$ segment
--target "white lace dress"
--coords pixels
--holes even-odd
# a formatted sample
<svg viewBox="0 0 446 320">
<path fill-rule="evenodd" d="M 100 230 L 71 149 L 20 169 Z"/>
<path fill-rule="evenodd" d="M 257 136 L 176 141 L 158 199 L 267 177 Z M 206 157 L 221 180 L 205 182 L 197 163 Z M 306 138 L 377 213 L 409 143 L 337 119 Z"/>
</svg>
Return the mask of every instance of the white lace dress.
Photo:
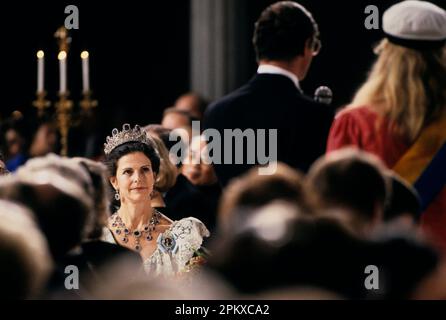
<svg viewBox="0 0 446 320">
<path fill-rule="evenodd" d="M 153 254 L 143 262 L 146 273 L 155 276 L 170 276 L 175 275 L 184 271 L 187 264 L 201 246 L 204 237 L 209 237 L 210 233 L 204 224 L 199 220 L 193 217 L 189 217 L 176 221 L 172 222 L 171 226 L 164 232 L 160 234 L 157 239 L 157 247 Z M 104 228 L 102 240 L 110 243 L 117 244 L 113 235 L 110 229 Z"/>
</svg>

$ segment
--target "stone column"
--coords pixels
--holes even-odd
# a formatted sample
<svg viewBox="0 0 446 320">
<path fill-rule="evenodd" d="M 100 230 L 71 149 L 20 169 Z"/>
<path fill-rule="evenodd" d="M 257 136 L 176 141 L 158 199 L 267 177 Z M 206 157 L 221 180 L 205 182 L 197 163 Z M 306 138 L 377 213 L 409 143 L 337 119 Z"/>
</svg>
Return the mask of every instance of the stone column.
<svg viewBox="0 0 446 320">
<path fill-rule="evenodd" d="M 248 67 L 248 49 L 251 44 L 248 33 L 246 1 L 234 0 L 191 0 L 191 47 L 190 58 L 191 90 L 199 93 L 211 100 L 219 98 L 238 87 L 246 80 Z"/>
</svg>

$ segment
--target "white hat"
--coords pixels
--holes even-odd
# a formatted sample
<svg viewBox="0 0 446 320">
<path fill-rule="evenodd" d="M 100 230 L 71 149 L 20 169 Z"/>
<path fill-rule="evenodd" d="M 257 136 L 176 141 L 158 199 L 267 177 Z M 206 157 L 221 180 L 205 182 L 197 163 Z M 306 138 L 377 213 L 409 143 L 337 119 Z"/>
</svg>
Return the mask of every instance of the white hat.
<svg viewBox="0 0 446 320">
<path fill-rule="evenodd" d="M 390 42 L 407 47 L 415 49 L 430 49 L 441 48 L 446 42 L 446 11 L 443 9 L 429 2 L 423 1 L 407 0 L 394 5 L 384 12 L 383 19 L 383 30 Z"/>
</svg>

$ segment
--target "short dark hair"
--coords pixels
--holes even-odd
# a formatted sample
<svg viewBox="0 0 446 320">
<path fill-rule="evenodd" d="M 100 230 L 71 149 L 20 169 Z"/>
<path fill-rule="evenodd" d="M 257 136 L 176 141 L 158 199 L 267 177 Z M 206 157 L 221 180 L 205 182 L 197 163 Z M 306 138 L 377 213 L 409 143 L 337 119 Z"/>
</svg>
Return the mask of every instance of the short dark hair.
<svg viewBox="0 0 446 320">
<path fill-rule="evenodd" d="M 262 236 L 263 232 L 255 227 L 245 228 L 238 232 L 221 236 L 214 242 L 212 250 L 213 254 L 209 260 L 208 267 L 215 272 L 242 294 L 255 294 L 288 288 L 309 287 L 316 287 L 334 294 L 349 298 L 361 298 L 360 294 L 364 292 L 362 284 L 356 281 L 355 269 L 364 262 L 362 252 L 367 252 L 368 247 L 365 241 L 355 237 L 348 232 L 336 221 L 327 219 L 298 216 L 283 223 L 287 230 L 281 241 L 270 241 Z M 336 277 L 332 277 L 324 271 L 325 265 L 335 257 L 339 259 L 333 266 Z M 277 272 L 277 261 L 283 262 L 284 266 Z M 284 219 L 278 215 L 276 219 Z"/>
<path fill-rule="evenodd" d="M 247 212 L 251 212 L 247 209 L 256 209 L 276 201 L 281 201 L 295 205 L 298 209 L 304 213 L 310 213 L 311 209 L 304 186 L 304 180 L 302 174 L 294 169 L 283 163 L 278 162 L 276 173 L 269 175 L 258 175 L 258 167 L 252 168 L 239 178 L 233 179 L 225 190 L 221 199 L 218 213 L 219 217 L 220 223 L 224 227 L 228 226 L 240 210 L 238 209 L 243 209 Z"/>
<path fill-rule="evenodd" d="M 388 198 L 387 205 L 384 212 L 384 221 L 389 221 L 400 216 L 400 215 L 405 214 L 409 215 L 415 220 L 413 221 L 418 221 L 421 213 L 421 201 L 418 193 L 416 189 L 411 186 L 405 181 L 401 178 L 394 174 L 390 174 L 391 184 L 391 192 Z"/>
<path fill-rule="evenodd" d="M 310 13 L 304 7 L 297 3 L 290 1 L 282 1 L 271 5 L 264 10 L 255 24 L 255 29 L 253 38 L 253 42 L 256 53 L 257 60 L 265 59 L 272 60 L 289 60 L 304 53 L 306 41 L 319 33 L 317 24 Z"/>
<path fill-rule="evenodd" d="M 149 145 L 145 143 L 139 142 L 127 142 L 117 147 L 110 152 L 106 157 L 105 163 L 107 166 L 110 176 L 115 176 L 117 169 L 117 164 L 120 158 L 128 154 L 137 152 L 141 152 L 145 154 L 150 160 L 152 165 L 152 169 L 156 174 L 159 172 L 160 160 L 156 149 L 154 145 Z"/>
<path fill-rule="evenodd" d="M 325 157 L 318 160 L 311 168 L 307 177 L 310 189 L 315 201 L 315 205 L 321 209 L 340 208 L 344 208 L 353 212 L 356 216 L 368 221 L 373 220 L 377 203 L 384 211 L 389 190 L 389 181 L 385 174 L 385 168 L 377 158 L 368 153 L 350 148 L 346 148 L 334 152 Z"/>
<path fill-rule="evenodd" d="M 177 108 L 176 104 L 180 99 L 185 98 L 191 98 L 196 102 L 192 104 L 197 107 L 197 108 L 199 112 L 202 116 L 204 114 L 209 103 L 206 98 L 205 98 L 201 95 L 195 92 L 191 91 L 183 94 L 176 100 L 174 108 Z M 181 110 L 187 111 L 188 110 L 182 109 L 178 109 Z M 188 106 L 191 107 L 193 106 Z"/>
<path fill-rule="evenodd" d="M 41 230 L 47 239 L 50 250 L 55 260 L 62 258 L 69 250 L 81 243 L 84 228 L 88 219 L 89 209 L 84 202 L 76 198 L 49 184 L 35 184 L 18 181 L 14 181 L 10 183 L 0 186 L 0 198 L 24 205 L 33 211 L 36 217 Z"/>
<path fill-rule="evenodd" d="M 89 175 L 93 188 L 93 193 L 90 195 L 93 200 L 94 208 L 94 216 L 92 229 L 86 236 L 87 239 L 94 240 L 101 238 L 102 234 L 103 228 L 107 223 L 107 219 L 110 214 L 108 210 L 108 201 L 107 197 L 111 190 L 108 182 L 106 178 L 107 176 L 107 169 L 105 165 L 90 159 L 78 157 L 80 158 L 73 158 L 72 160 L 84 168 Z"/>
</svg>

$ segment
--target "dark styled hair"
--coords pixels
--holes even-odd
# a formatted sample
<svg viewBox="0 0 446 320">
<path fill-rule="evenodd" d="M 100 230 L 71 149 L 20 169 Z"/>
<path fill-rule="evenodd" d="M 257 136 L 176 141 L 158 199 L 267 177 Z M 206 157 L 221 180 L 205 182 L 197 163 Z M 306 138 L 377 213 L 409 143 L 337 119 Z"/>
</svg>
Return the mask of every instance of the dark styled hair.
<svg viewBox="0 0 446 320">
<path fill-rule="evenodd" d="M 257 56 L 257 60 L 265 59 L 272 60 L 289 60 L 299 55 L 303 54 L 305 46 L 307 40 L 312 38 L 319 33 L 317 24 L 309 12 L 303 6 L 291 1 L 282 1 L 271 5 L 264 10 L 255 24 L 255 29 L 253 39 L 254 48 Z"/>
<path fill-rule="evenodd" d="M 389 190 L 389 181 L 386 177 L 385 172 L 385 168 L 379 160 L 379 159 L 368 153 L 350 148 L 344 148 L 331 153 L 326 157 L 320 158 L 311 168 L 307 176 L 310 191 L 314 199 L 316 206 L 322 209 L 337 208 L 344 208 L 353 212 L 359 217 L 367 221 L 373 220 L 375 214 L 377 203 L 382 211 L 384 210 Z"/>
<path fill-rule="evenodd" d="M 285 164 L 279 162 L 275 173 L 271 175 L 259 175 L 257 167 L 252 168 L 246 173 L 237 179 L 233 179 L 224 192 L 221 199 L 218 214 L 220 225 L 224 228 L 231 225 L 237 219 L 243 217 L 238 216 L 240 211 L 251 212 L 247 209 L 256 209 L 276 201 L 282 201 L 294 205 L 304 213 L 310 213 L 311 209 L 307 194 L 304 187 L 304 180 L 301 173 L 297 171 Z"/>
<path fill-rule="evenodd" d="M 414 221 L 418 221 L 421 213 L 421 201 L 418 193 L 415 188 L 411 186 L 401 178 L 394 174 L 390 174 L 391 184 L 391 192 L 388 198 L 387 205 L 384 212 L 384 221 L 389 221 L 400 216 L 404 214 L 411 216 L 414 220 Z"/>
<path fill-rule="evenodd" d="M 86 235 L 86 239 L 93 240 L 99 239 L 102 235 L 103 228 L 107 225 L 107 220 L 110 214 L 108 206 L 108 196 L 111 192 L 111 189 L 107 180 L 107 169 L 105 165 L 99 162 L 85 158 L 78 157 L 71 160 L 83 167 L 90 176 L 93 188 L 93 193 L 90 195 L 93 201 L 94 207 L 94 216 L 92 230 Z"/>
<path fill-rule="evenodd" d="M 115 176 L 117 169 L 117 164 L 120 158 L 128 154 L 132 153 L 141 152 L 145 154 L 150 160 L 152 165 L 152 169 L 157 175 L 159 171 L 160 159 L 158 153 L 154 145 L 149 145 L 145 143 L 139 142 L 127 142 L 117 147 L 110 152 L 106 157 L 105 163 L 107 166 L 110 176 Z"/>
<path fill-rule="evenodd" d="M 195 92 L 190 91 L 182 95 L 176 100 L 175 105 L 178 101 L 183 98 L 189 98 L 193 99 L 193 106 L 188 106 L 192 109 L 196 109 L 202 116 L 205 112 L 209 103 L 203 96 Z M 181 110 L 188 111 L 184 109 L 183 109 L 179 109 Z M 177 108 L 176 106 L 173 108 Z"/>
<path fill-rule="evenodd" d="M 246 228 L 232 234 L 226 234 L 215 242 L 211 252 L 217 253 L 212 255 L 207 266 L 215 272 L 242 294 L 256 294 L 288 288 L 309 287 L 315 287 L 320 289 L 322 294 L 325 290 L 333 294 L 332 298 L 339 294 L 343 297 L 354 298 L 361 298 L 361 294 L 364 290 L 363 284 L 355 280 L 359 274 L 356 269 L 364 263 L 362 252 L 368 249 L 364 241 L 354 237 L 350 234 L 336 221 L 300 216 L 282 223 L 287 230 L 282 240 L 276 242 L 268 240 L 254 227 Z M 336 277 L 331 277 L 323 271 L 328 262 L 337 259 L 332 271 L 336 272 Z M 277 273 L 277 261 L 284 262 L 284 267 Z"/>
<path fill-rule="evenodd" d="M 69 250 L 81 243 L 84 228 L 88 219 L 89 209 L 82 201 L 64 192 L 49 184 L 36 185 L 13 180 L 11 183 L 0 186 L 0 198 L 15 202 L 23 205 L 32 210 L 36 217 L 41 230 L 47 239 L 50 250 L 55 260 L 62 258 Z"/>
</svg>

